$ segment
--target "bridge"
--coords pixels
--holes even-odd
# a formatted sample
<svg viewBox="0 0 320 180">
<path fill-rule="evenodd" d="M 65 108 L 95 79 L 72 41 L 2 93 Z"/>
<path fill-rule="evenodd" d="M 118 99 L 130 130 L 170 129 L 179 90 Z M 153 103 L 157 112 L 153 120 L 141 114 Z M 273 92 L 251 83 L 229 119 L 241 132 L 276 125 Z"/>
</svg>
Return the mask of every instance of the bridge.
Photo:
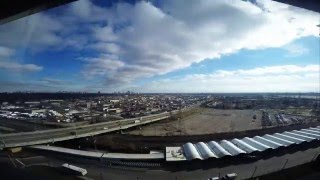
<svg viewBox="0 0 320 180">
<path fill-rule="evenodd" d="M 63 128 L 49 130 L 45 130 L 30 132 L 25 132 L 8 134 L 4 134 L 0 135 L 0 150 L 4 148 L 17 147 L 34 145 L 41 144 L 45 144 L 74 139 L 93 136 L 106 133 L 111 132 L 127 129 L 132 127 L 139 126 L 159 121 L 167 118 L 171 115 L 168 111 L 160 114 L 151 115 L 138 118 L 127 119 L 108 122 L 98 123 L 87 125 L 77 126 L 73 127 Z M 170 113 L 176 113 L 175 111 Z"/>
</svg>

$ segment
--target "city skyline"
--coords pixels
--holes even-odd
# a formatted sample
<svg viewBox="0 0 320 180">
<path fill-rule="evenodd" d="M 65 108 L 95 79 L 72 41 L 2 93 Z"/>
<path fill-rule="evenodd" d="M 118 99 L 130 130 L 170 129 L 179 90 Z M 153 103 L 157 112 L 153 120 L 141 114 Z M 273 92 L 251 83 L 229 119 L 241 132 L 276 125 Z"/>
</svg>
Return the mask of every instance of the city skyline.
<svg viewBox="0 0 320 180">
<path fill-rule="evenodd" d="M 0 26 L 0 92 L 28 91 L 39 92 L 55 92 L 59 91 L 82 92 L 123 92 L 130 91 L 142 93 L 195 93 L 270 92 L 320 92 L 319 81 L 320 70 L 319 61 L 319 13 L 314 12 L 271 1 L 234 1 L 196 1 L 187 4 L 180 1 L 123 2 L 119 3 L 81 0 L 73 3 L 29 16 Z"/>
</svg>

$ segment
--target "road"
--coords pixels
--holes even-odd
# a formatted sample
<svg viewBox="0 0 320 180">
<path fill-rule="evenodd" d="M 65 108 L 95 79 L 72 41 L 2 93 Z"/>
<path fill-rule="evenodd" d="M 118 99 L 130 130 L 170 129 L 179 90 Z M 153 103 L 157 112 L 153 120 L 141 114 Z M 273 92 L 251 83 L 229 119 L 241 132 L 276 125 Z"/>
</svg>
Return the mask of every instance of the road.
<svg viewBox="0 0 320 180">
<path fill-rule="evenodd" d="M 224 166 L 212 165 L 210 167 L 194 169 L 189 168 L 191 163 L 187 162 L 179 165 L 179 169 L 182 166 L 184 170 L 171 171 L 158 169 L 158 170 L 145 169 L 141 168 L 113 168 L 108 166 L 102 162 L 91 161 L 86 158 L 81 159 L 80 157 L 64 156 L 56 156 L 55 154 L 47 153 L 42 153 L 46 158 L 40 162 L 37 161 L 33 164 L 39 164 L 39 163 L 53 167 L 60 167 L 62 164 L 67 163 L 86 169 L 89 173 L 85 176 L 89 179 L 122 180 L 160 180 L 164 179 L 169 180 L 191 180 L 195 179 L 200 180 L 206 180 L 210 177 L 220 176 L 230 173 L 237 173 L 237 179 L 247 179 L 252 177 L 256 177 L 278 171 L 310 162 L 315 160 L 318 155 L 319 157 L 320 150 L 320 146 L 305 148 L 289 153 L 285 153 L 281 155 L 270 156 L 251 162 L 241 162 L 237 164 L 228 163 Z M 33 163 L 28 160 L 26 160 L 16 157 L 11 158 L 18 158 L 22 163 L 28 165 L 31 169 Z M 46 172 L 46 177 L 51 177 L 53 172 Z M 40 168 L 35 174 L 40 174 L 44 171 Z M 67 177 L 62 174 L 61 177 Z M 35 156 L 39 156 L 38 152 Z M 23 168 L 27 170 L 29 168 Z"/>
<path fill-rule="evenodd" d="M 38 131 L 32 132 L 15 133 L 11 134 L 6 134 L 0 135 L 0 149 L 8 147 L 14 147 L 32 145 L 39 144 L 50 143 L 78 138 L 81 138 L 111 132 L 129 128 L 146 124 L 158 121 L 165 119 L 169 117 L 169 112 L 165 112 L 160 114 L 145 116 L 140 118 L 136 118 L 120 120 L 116 121 L 92 124 L 72 127 Z"/>
<path fill-rule="evenodd" d="M 303 164 L 315 160 L 315 158 L 320 152 L 320 147 L 316 147 L 305 150 L 292 153 L 288 153 L 280 156 L 276 156 L 266 159 L 261 159 L 257 161 L 250 163 L 244 163 L 235 165 L 231 165 L 223 167 L 215 167 L 203 169 L 175 171 L 156 170 L 136 169 L 118 169 L 106 167 L 101 167 L 93 166 L 86 164 L 74 163 L 80 167 L 86 168 L 88 172 L 88 177 L 92 177 L 94 179 L 102 179 L 115 180 L 119 179 L 124 180 L 132 180 L 136 179 L 141 180 L 160 180 L 164 179 L 169 180 L 194 180 L 192 179 L 206 180 L 210 177 L 218 176 L 220 174 L 221 176 L 230 173 L 235 173 L 239 174 L 237 179 L 246 179 L 259 176 L 278 171 L 284 168 L 288 168 Z M 188 167 L 187 161 L 183 166 Z"/>
</svg>

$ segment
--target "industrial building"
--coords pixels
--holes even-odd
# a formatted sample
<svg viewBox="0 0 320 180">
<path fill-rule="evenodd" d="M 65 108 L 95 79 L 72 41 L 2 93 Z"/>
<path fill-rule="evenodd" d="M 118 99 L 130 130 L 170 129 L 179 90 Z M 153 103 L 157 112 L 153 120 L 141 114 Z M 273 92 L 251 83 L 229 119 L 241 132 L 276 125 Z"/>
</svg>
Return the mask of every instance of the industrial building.
<svg viewBox="0 0 320 180">
<path fill-rule="evenodd" d="M 262 136 L 246 137 L 240 139 L 236 138 L 229 140 L 202 142 L 198 142 L 194 143 L 188 142 L 181 146 L 173 147 L 166 147 L 164 152 L 152 152 L 148 154 L 137 154 L 115 153 L 97 152 L 78 150 L 52 146 L 37 145 L 28 147 L 31 149 L 38 151 L 44 151 L 61 154 L 66 154 L 86 159 L 90 159 L 95 161 L 106 162 L 112 165 L 130 166 L 151 167 L 158 167 L 168 165 L 185 163 L 189 162 L 210 161 L 210 162 L 214 161 L 230 159 L 243 159 L 255 157 L 257 158 L 263 158 L 266 156 L 276 156 L 277 152 L 281 151 L 286 152 L 293 148 L 300 149 L 316 143 L 317 147 L 320 139 L 320 126 L 302 129 L 271 134 L 266 134 Z"/>
<path fill-rule="evenodd" d="M 314 128 L 312 127 L 305 129 L 289 131 L 286 131 L 282 133 L 266 134 L 262 136 L 246 137 L 239 139 L 235 138 L 230 140 L 222 140 L 219 142 L 214 141 L 204 142 L 191 143 L 189 142 L 180 147 L 166 147 L 166 160 L 169 161 L 197 160 L 217 159 L 229 156 L 254 155 L 258 155 L 263 153 L 267 151 L 275 151 L 280 148 L 289 148 L 295 145 L 314 142 L 319 142 L 320 138 L 320 125 Z"/>
</svg>

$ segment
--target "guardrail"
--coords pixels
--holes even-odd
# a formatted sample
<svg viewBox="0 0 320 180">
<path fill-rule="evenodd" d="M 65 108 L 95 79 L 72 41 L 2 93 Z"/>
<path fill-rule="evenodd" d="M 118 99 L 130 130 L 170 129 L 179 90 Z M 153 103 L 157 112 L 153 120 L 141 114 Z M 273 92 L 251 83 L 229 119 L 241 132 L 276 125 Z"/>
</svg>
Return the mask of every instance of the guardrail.
<svg viewBox="0 0 320 180">
<path fill-rule="evenodd" d="M 24 146 L 35 145 L 40 144 L 51 143 L 79 138 L 87 137 L 115 131 L 127 129 L 132 127 L 146 124 L 166 119 L 173 114 L 177 114 L 180 110 L 174 110 L 170 112 L 165 112 L 158 114 L 150 115 L 136 118 L 126 119 L 115 121 L 99 123 L 72 127 L 55 129 L 51 130 L 47 130 L 31 132 L 25 132 L 8 134 L 0 135 L 0 150 L 4 148 Z M 184 111 L 192 108 L 193 106 L 181 109 L 181 111 Z M 52 134 L 50 138 L 45 138 L 41 139 L 41 136 L 49 136 L 49 134 Z M 108 125 L 114 125 L 116 124 L 119 123 L 117 127 L 113 127 L 109 128 Z M 83 133 L 79 133 L 79 131 L 83 131 L 87 129 L 90 131 Z M 123 122 L 133 122 L 133 123 L 122 125 Z M 108 127 L 106 129 L 96 130 L 102 127 Z M 39 135 L 39 140 L 33 140 L 38 137 Z M 136 122 L 136 120 L 140 120 L 140 122 Z M 152 118 L 149 120 L 147 119 Z"/>
<path fill-rule="evenodd" d="M 120 120 L 114 121 L 105 122 L 92 124 L 86 125 L 77 126 L 64 128 L 53 129 L 49 130 L 45 130 L 29 132 L 24 132 L 16 133 L 4 134 L 0 135 L 0 141 L 1 139 L 2 138 L 16 136 L 22 135 L 20 136 L 28 135 L 44 133 L 57 132 L 63 131 L 70 130 L 80 129 L 93 127 L 98 126 L 103 126 L 119 122 L 128 122 L 141 119 L 140 118 L 140 117 L 138 118 L 133 118 Z M 163 113 L 151 115 L 145 116 L 141 118 L 146 119 L 148 119 L 147 118 L 159 116 L 169 114 L 169 112 L 165 112 Z"/>
<path fill-rule="evenodd" d="M 0 136 L 0 149 L 6 148 L 9 147 L 15 147 L 32 145 L 48 143 L 52 143 L 60 141 L 86 137 L 115 131 L 127 129 L 132 127 L 146 124 L 158 121 L 165 119 L 169 117 L 170 116 L 165 114 L 161 114 L 149 116 L 147 118 L 157 117 L 158 116 L 162 116 L 157 118 L 149 120 L 143 120 L 140 122 L 134 122 L 136 119 L 122 120 L 121 121 L 119 125 L 119 126 L 106 129 L 104 129 L 98 130 L 94 129 L 89 132 L 77 134 L 76 130 L 83 130 L 87 128 L 90 128 L 98 126 L 99 127 L 108 125 L 105 123 L 99 123 L 91 125 L 88 125 L 76 128 L 64 128 L 52 130 L 38 131 L 39 132 L 16 133 L 16 136 L 13 135 L 9 136 Z M 49 135 L 47 134 L 53 133 L 51 138 L 41 139 L 41 135 L 45 134 Z M 132 124 L 121 125 L 121 122 L 125 122 L 128 121 L 133 121 L 133 122 Z M 18 141 L 18 144 L 17 142 L 13 143 L 9 141 L 5 141 L 6 137 L 10 139 L 10 138 L 15 139 L 10 141 Z M 56 136 L 61 136 L 62 133 L 68 133 L 70 134 L 65 136 L 59 137 L 53 137 Z M 39 136 L 39 140 L 29 140 L 28 142 L 28 138 L 33 139 L 37 137 L 38 136 Z M 75 132 L 75 135 L 71 134 L 71 132 Z M 19 138 L 19 136 L 21 140 L 19 143 Z M 54 133 L 60 133 L 55 135 Z M 143 118 L 146 119 L 146 117 Z M 13 138 L 16 137 L 16 139 Z"/>
</svg>

